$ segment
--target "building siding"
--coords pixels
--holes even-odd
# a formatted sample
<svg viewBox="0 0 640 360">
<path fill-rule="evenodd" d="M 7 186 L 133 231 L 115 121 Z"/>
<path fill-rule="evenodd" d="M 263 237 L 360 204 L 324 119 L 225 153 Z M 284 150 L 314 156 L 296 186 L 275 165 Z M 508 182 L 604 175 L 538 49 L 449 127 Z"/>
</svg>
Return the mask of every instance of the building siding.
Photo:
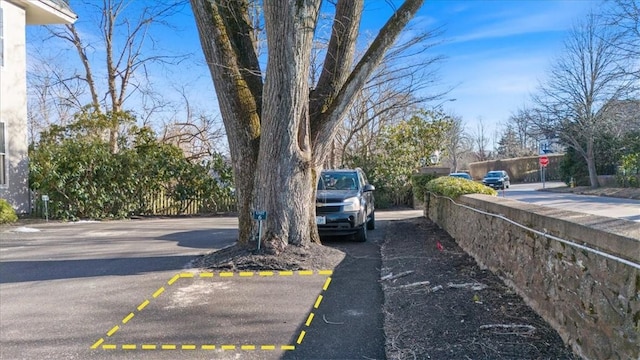
<svg viewBox="0 0 640 360">
<path fill-rule="evenodd" d="M 6 1 L 0 1 L 0 7 L 2 7 L 4 44 L 4 63 L 0 70 L 0 121 L 5 122 L 5 140 L 7 183 L 0 187 L 0 197 L 8 200 L 18 213 L 26 213 L 30 211 L 29 201 L 28 178 L 27 104 L 26 79 L 26 60 L 25 21 L 26 15 L 24 9 Z"/>
</svg>

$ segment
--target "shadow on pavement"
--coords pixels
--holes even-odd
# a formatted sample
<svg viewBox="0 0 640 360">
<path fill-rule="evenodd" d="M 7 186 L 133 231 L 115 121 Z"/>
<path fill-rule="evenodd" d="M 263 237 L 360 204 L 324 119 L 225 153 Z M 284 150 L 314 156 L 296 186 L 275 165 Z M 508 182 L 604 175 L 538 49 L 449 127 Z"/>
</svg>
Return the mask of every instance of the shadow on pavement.
<svg viewBox="0 0 640 360">
<path fill-rule="evenodd" d="M 177 232 L 165 235 L 155 238 L 159 240 L 172 241 L 176 242 L 178 246 L 190 248 L 209 249 L 219 249 L 234 243 L 238 237 L 238 229 L 213 229 L 199 230 Z"/>
<path fill-rule="evenodd" d="M 196 257 L 195 255 L 179 256 L 142 257 L 122 258 L 67 260 L 31 261 L 3 261 L 0 265 L 0 283 L 10 283 L 77 278 L 101 276 L 124 275 L 133 275 L 148 272 L 183 269 L 187 263 Z"/>
</svg>

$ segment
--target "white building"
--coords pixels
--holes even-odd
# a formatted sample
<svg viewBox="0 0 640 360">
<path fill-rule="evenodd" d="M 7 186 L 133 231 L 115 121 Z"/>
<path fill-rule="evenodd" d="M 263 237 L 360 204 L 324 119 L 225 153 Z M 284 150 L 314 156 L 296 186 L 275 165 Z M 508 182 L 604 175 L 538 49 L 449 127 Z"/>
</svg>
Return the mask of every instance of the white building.
<svg viewBox="0 0 640 360">
<path fill-rule="evenodd" d="M 30 209 L 30 203 L 28 183 L 27 98 L 26 79 L 26 40 L 25 29 L 26 25 L 63 24 L 74 23 L 78 16 L 69 8 L 67 0 L 0 0 L 0 197 L 9 201 L 18 213 L 28 213 Z"/>
</svg>

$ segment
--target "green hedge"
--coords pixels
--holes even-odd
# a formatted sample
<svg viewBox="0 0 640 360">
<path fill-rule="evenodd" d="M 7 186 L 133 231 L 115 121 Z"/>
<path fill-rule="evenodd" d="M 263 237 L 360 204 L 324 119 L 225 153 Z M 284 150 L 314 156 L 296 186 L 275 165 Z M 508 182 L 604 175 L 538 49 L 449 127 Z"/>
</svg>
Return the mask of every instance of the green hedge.
<svg viewBox="0 0 640 360">
<path fill-rule="evenodd" d="M 438 195 L 445 196 L 454 199 L 466 194 L 483 194 L 495 196 L 497 195 L 496 190 L 474 181 L 450 176 L 446 176 L 437 178 L 428 182 L 425 187 L 425 191 L 434 193 Z"/>
<path fill-rule="evenodd" d="M 428 183 L 437 177 L 433 174 L 426 174 L 420 173 L 412 175 L 411 179 L 413 194 L 415 198 L 420 200 L 420 202 L 424 201 L 427 191 L 426 187 Z"/>
<path fill-rule="evenodd" d="M 15 212 L 15 211 L 9 203 L 4 199 L 0 199 L 0 224 L 3 224 L 12 223 L 18 220 L 18 218 Z"/>
</svg>

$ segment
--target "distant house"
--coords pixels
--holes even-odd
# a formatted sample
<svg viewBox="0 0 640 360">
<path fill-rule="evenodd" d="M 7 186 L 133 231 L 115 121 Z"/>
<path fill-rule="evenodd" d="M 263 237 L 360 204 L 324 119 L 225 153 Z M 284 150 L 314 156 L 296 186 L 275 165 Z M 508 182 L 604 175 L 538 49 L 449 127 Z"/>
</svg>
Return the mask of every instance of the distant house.
<svg viewBox="0 0 640 360">
<path fill-rule="evenodd" d="M 78 16 L 70 9 L 67 0 L 0 0 L 0 197 L 9 201 L 18 213 L 28 213 L 30 209 L 30 202 L 28 184 L 27 99 L 26 78 L 26 25 L 67 24 L 74 23 Z"/>
</svg>

